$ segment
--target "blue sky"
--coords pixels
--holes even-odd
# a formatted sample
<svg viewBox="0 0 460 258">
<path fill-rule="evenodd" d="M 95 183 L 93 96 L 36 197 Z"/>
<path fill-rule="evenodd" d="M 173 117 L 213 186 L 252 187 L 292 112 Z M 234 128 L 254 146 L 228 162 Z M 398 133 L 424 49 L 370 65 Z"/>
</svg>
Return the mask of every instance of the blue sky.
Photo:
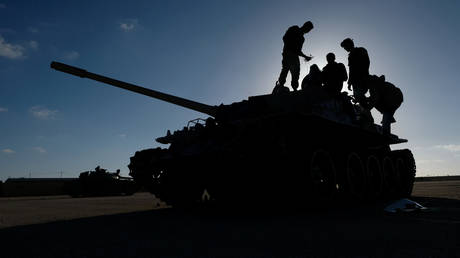
<svg viewBox="0 0 460 258">
<path fill-rule="evenodd" d="M 303 51 L 316 57 L 310 62 L 324 67 L 327 52 L 335 52 L 338 61 L 346 63 L 347 54 L 339 45 L 344 38 L 352 37 L 357 45 L 367 48 L 371 59 L 371 74 L 385 74 L 387 79 L 402 89 L 405 101 L 395 115 L 397 121 L 392 131 L 410 142 L 395 148 L 410 148 L 415 154 L 419 176 L 459 174 L 460 160 L 459 82 L 460 38 L 460 1 L 212 1 L 42 1 L 0 1 L 0 181 L 10 177 L 57 177 L 63 172 L 64 177 L 72 177 L 100 165 L 111 170 L 119 169 L 127 176 L 129 159 L 137 150 L 159 146 L 154 139 L 165 134 L 167 129 L 175 130 L 183 127 L 190 120 L 205 115 L 146 97 L 54 71 L 49 68 L 50 61 L 55 60 L 82 67 L 88 70 L 168 93 L 213 105 L 238 101 L 253 95 L 266 94 L 271 91 L 280 71 L 282 36 L 289 26 L 311 20 L 316 28 L 306 36 Z M 309 64 L 302 63 L 301 78 L 307 73 Z M 380 115 L 374 112 L 376 121 L 380 122 Z"/>
</svg>

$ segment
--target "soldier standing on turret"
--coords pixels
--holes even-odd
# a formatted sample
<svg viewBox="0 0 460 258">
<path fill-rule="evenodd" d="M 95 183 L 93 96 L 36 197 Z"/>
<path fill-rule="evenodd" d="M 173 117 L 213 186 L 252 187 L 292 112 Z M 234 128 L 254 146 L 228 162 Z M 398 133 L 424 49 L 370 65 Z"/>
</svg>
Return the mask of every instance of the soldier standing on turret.
<svg viewBox="0 0 460 258">
<path fill-rule="evenodd" d="M 347 38 L 341 42 L 341 46 L 349 53 L 348 60 L 349 71 L 348 88 L 350 91 L 353 86 L 353 95 L 356 101 L 360 103 L 363 103 L 365 99 L 365 95 L 368 90 L 367 82 L 369 75 L 369 70 L 370 62 L 368 54 L 366 49 L 361 47 L 355 47 L 352 39 Z"/>
<path fill-rule="evenodd" d="M 313 29 L 313 25 L 311 21 L 306 21 L 302 27 L 296 26 L 292 26 L 288 29 L 283 37 L 284 46 L 282 54 L 283 57 L 282 62 L 282 69 L 277 82 L 276 87 L 280 88 L 284 87 L 284 83 L 285 83 L 288 72 L 291 72 L 291 86 L 295 92 L 299 86 L 298 82 L 300 74 L 300 67 L 299 56 L 303 57 L 306 61 L 310 61 L 313 58 L 310 56 L 306 56 L 302 51 L 302 47 L 305 40 L 303 35 L 309 32 Z"/>
</svg>

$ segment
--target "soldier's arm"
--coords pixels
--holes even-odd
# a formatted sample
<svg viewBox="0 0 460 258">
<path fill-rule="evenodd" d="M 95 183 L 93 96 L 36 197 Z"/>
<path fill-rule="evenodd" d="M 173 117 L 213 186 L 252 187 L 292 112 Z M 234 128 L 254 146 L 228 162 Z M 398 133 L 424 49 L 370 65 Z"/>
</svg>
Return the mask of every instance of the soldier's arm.
<svg viewBox="0 0 460 258">
<path fill-rule="evenodd" d="M 364 51 L 364 55 L 366 67 L 368 70 L 370 66 L 370 60 L 367 50 L 363 48 L 364 49 L 363 53 Z"/>
<path fill-rule="evenodd" d="M 353 69 L 349 66 L 348 81 L 348 83 L 349 85 L 353 83 L 354 81 L 354 76 Z"/>
<path fill-rule="evenodd" d="M 366 49 L 362 47 L 358 48 L 357 47 L 356 55 L 359 61 L 359 64 L 362 69 L 369 69 L 370 65 L 370 61 L 368 53 Z"/>
<path fill-rule="evenodd" d="M 299 56 L 303 57 L 306 61 L 310 61 L 313 57 L 311 56 L 307 56 L 301 51 L 300 50 Z"/>
</svg>

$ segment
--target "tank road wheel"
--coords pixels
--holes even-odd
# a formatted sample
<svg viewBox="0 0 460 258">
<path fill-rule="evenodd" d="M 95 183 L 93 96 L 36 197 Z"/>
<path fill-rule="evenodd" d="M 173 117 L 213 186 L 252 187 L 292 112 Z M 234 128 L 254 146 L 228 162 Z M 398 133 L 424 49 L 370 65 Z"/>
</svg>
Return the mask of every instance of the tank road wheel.
<svg viewBox="0 0 460 258">
<path fill-rule="evenodd" d="M 187 209 L 192 207 L 199 203 L 201 199 L 204 189 L 201 185 L 199 180 L 191 176 L 195 172 L 182 168 L 173 168 L 169 170 L 164 181 L 160 182 L 161 186 L 162 193 L 160 198 L 170 205 L 174 208 L 183 209 Z"/>
<path fill-rule="evenodd" d="M 311 158 L 309 171 L 310 181 L 312 185 L 312 192 L 313 196 L 317 196 L 321 198 L 331 199 L 335 197 L 337 192 L 336 183 L 336 171 L 333 159 L 327 151 L 321 149 L 314 152 Z"/>
<path fill-rule="evenodd" d="M 415 161 L 412 154 L 410 150 L 406 149 L 402 150 L 398 150 L 391 152 L 395 160 L 395 168 L 400 178 L 400 189 L 399 193 L 400 193 L 402 197 L 410 197 L 412 190 L 416 172 L 416 166 Z"/>
<path fill-rule="evenodd" d="M 398 172 L 395 168 L 394 164 L 391 158 L 387 156 L 385 156 L 383 160 L 383 166 L 384 182 L 385 196 L 389 198 L 394 198 L 399 197 L 399 193 L 401 188 L 400 185 L 400 178 Z"/>
<path fill-rule="evenodd" d="M 369 182 L 368 187 L 368 191 L 371 197 L 375 199 L 377 199 L 382 196 L 383 190 L 383 185 L 384 181 L 382 169 L 379 161 L 377 157 L 373 155 L 370 155 L 367 159 L 366 166 L 367 174 Z"/>
<path fill-rule="evenodd" d="M 354 198 L 360 200 L 367 198 L 367 176 L 362 160 L 358 154 L 353 152 L 348 155 L 347 161 L 346 176 L 346 187 L 350 195 Z"/>
<path fill-rule="evenodd" d="M 193 168 L 190 164 L 201 163 L 196 161 L 199 159 L 183 159 L 179 165 L 172 165 L 166 169 L 158 179 L 159 198 L 174 208 L 182 209 L 186 209 L 206 206 L 214 204 L 217 198 L 218 192 L 216 188 L 214 175 L 218 172 L 207 166 Z"/>
</svg>

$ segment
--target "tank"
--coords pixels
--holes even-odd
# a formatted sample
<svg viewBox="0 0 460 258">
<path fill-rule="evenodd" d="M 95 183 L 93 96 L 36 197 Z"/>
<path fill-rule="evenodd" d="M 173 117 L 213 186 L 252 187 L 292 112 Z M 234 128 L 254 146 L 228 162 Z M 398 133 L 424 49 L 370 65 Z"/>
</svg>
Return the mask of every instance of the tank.
<svg viewBox="0 0 460 258">
<path fill-rule="evenodd" d="M 103 169 L 98 166 L 92 171 L 85 171 L 80 174 L 78 180 L 66 183 L 66 191 L 73 197 L 103 196 L 130 195 L 134 194 L 139 189 L 138 185 L 134 182 L 133 178 L 120 176 L 119 170 L 116 172 L 109 172 L 105 169 Z"/>
<path fill-rule="evenodd" d="M 168 129 L 164 136 L 158 137 L 156 141 L 167 146 L 137 151 L 130 159 L 129 168 L 131 176 L 153 194 L 170 205 L 178 207 L 209 203 L 263 205 L 283 205 L 306 206 L 306 201 L 331 200 L 377 201 L 410 196 L 416 171 L 415 162 L 410 149 L 392 150 L 391 145 L 408 142 L 393 134 L 383 135 L 381 126 L 374 123 L 370 112 L 364 112 L 345 94 L 338 97 L 331 97 L 321 89 L 254 96 L 238 102 L 213 106 L 170 95 L 89 72 L 79 68 L 52 61 L 51 68 L 77 76 L 94 80 L 161 100 L 206 114 L 209 117 L 191 120 L 181 129 L 172 132 Z"/>
</svg>

